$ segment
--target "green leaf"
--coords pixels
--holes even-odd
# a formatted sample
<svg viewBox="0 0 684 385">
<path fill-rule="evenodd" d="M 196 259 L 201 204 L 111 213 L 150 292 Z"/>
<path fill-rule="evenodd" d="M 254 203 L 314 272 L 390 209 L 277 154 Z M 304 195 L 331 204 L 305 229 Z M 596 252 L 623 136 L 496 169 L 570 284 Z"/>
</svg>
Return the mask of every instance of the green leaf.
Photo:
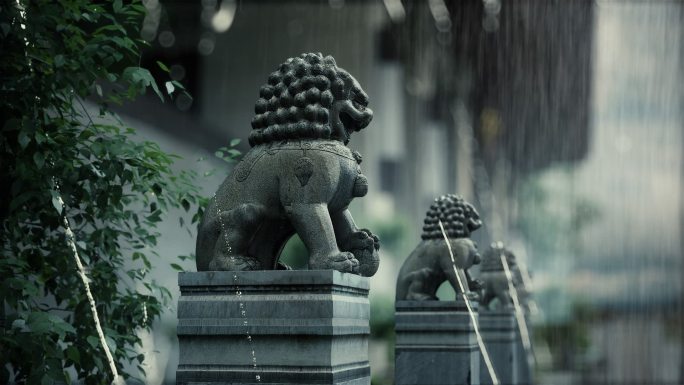
<svg viewBox="0 0 684 385">
<path fill-rule="evenodd" d="M 92 335 L 90 335 L 86 337 L 86 341 L 89 343 L 92 348 L 98 348 L 99 344 L 99 339 L 96 337 Z"/>
<path fill-rule="evenodd" d="M 77 348 L 73 346 L 69 346 L 66 351 L 66 354 L 67 358 L 71 360 L 75 363 L 80 363 L 80 354 Z"/>
<path fill-rule="evenodd" d="M 29 138 L 24 130 L 22 130 L 21 132 L 20 130 L 18 137 L 18 141 L 22 149 L 26 149 L 26 148 L 30 142 L 30 138 Z"/>
<path fill-rule="evenodd" d="M 163 103 L 164 99 L 164 98 L 159 89 L 155 80 L 153 78 L 150 83 L 151 86 L 156 95 L 157 95 Z M 151 75 L 150 76 L 151 78 Z"/>
<path fill-rule="evenodd" d="M 59 68 L 63 66 L 65 63 L 65 59 L 63 55 L 57 55 L 54 57 L 54 61 L 55 67 Z"/>
<path fill-rule="evenodd" d="M 53 206 L 57 212 L 61 215 L 64 208 L 61 202 L 60 201 L 60 197 L 58 192 L 53 190 L 51 190 L 51 201 Z"/>
<path fill-rule="evenodd" d="M 168 67 L 163 63 L 160 61 L 156 61 L 157 65 L 165 72 L 170 73 L 170 71 Z"/>
<path fill-rule="evenodd" d="M 180 271 L 184 271 L 184 269 L 179 265 L 175 263 L 171 263 L 170 266 L 175 270 Z"/>
<path fill-rule="evenodd" d="M 124 70 L 122 77 L 137 87 L 129 91 L 141 92 L 145 90 L 146 87 L 152 87 L 153 91 L 157 94 L 159 98 L 163 101 L 164 99 L 157 85 L 155 80 L 151 74 L 147 69 L 140 67 L 129 67 Z"/>
<path fill-rule="evenodd" d="M 65 384 L 71 384 L 72 382 L 71 376 L 67 370 L 64 370 L 63 373 L 63 380 Z"/>
<path fill-rule="evenodd" d="M 35 152 L 37 153 L 34 153 L 33 158 L 34 162 L 38 169 L 39 170 L 43 168 L 45 162 L 45 158 L 43 153 L 39 152 Z"/>
<path fill-rule="evenodd" d="M 109 336 L 105 336 L 105 340 L 111 353 L 113 354 L 116 352 L 117 346 L 115 341 Z"/>
<path fill-rule="evenodd" d="M 235 138 L 230 141 L 230 146 L 233 147 L 237 146 L 241 141 L 241 139 L 237 138 Z"/>
<path fill-rule="evenodd" d="M 185 87 L 179 82 L 175 80 L 171 80 L 171 83 L 177 88 L 183 90 L 185 90 Z M 189 94 L 188 96 L 190 96 Z M 187 93 L 186 94 L 187 96 Z"/>
<path fill-rule="evenodd" d="M 51 329 L 53 324 L 49 318 L 46 312 L 32 312 L 29 316 L 27 321 L 27 325 L 30 330 L 35 333 L 42 334 L 47 332 Z"/>
<path fill-rule="evenodd" d="M 23 319 L 17 319 L 13 321 L 11 326 L 12 326 L 13 329 L 22 329 L 25 327 L 26 321 Z"/>
<path fill-rule="evenodd" d="M 62 338 L 68 333 L 75 333 L 76 331 L 74 327 L 70 324 L 65 321 L 61 318 L 53 314 L 48 314 L 49 319 L 52 324 L 52 330 L 57 331 Z"/>
</svg>

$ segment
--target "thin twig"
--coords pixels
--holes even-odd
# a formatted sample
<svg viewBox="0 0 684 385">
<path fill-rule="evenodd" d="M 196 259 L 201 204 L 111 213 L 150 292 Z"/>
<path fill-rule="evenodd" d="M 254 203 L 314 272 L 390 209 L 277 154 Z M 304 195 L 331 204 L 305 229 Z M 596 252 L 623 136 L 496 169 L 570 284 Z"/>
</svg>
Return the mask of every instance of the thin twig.
<svg viewBox="0 0 684 385">
<path fill-rule="evenodd" d="M 62 209 L 61 213 L 61 217 L 69 246 L 71 250 L 78 269 L 78 274 L 83 283 L 90 306 L 94 321 L 96 330 L 111 370 L 115 382 L 120 381 L 118 372 L 111 352 L 105 338 L 100 322 L 95 301 L 92 295 L 90 288 L 89 281 L 86 275 L 85 269 L 80 259 L 76 245 L 75 238 L 66 215 L 66 206 L 59 191 L 59 185 L 53 180 L 57 193 L 57 197 L 59 204 Z"/>
</svg>

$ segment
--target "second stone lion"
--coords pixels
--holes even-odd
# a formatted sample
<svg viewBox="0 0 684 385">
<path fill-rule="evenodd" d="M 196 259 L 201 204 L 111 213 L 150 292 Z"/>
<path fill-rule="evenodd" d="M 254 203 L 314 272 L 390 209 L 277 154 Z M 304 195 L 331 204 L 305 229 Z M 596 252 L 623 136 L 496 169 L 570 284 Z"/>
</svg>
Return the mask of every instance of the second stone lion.
<svg viewBox="0 0 684 385">
<path fill-rule="evenodd" d="M 436 293 L 440 285 L 445 281 L 449 282 L 457 294 L 461 293 L 456 274 L 458 270 L 466 291 L 479 289 L 479 283 L 471 278 L 468 269 L 474 264 L 480 263 L 480 257 L 478 253 L 476 244 L 470 239 L 470 234 L 482 225 L 479 215 L 473 206 L 465 201 L 459 195 L 449 194 L 437 198 L 428 211 L 424 223 L 422 240 L 405 261 L 400 270 L 396 290 L 396 300 L 438 300 Z M 453 255 L 453 261 L 449 251 L 449 246 Z M 448 246 L 444 236 L 450 241 Z M 438 225 L 441 221 L 444 230 Z"/>
</svg>

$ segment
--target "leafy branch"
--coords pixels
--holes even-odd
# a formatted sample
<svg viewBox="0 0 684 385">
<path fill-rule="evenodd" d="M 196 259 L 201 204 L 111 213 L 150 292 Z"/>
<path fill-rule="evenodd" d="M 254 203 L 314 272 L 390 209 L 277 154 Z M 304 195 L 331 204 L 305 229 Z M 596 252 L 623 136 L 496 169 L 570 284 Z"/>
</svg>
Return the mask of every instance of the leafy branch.
<svg viewBox="0 0 684 385">
<path fill-rule="evenodd" d="M 136 367 L 144 375 L 138 330 L 149 330 L 171 298 L 169 290 L 148 278 L 160 233 L 155 229 L 173 209 L 193 210 L 207 203 L 197 190 L 194 173 L 173 171 L 174 156 L 164 153 L 156 143 L 135 141 L 135 132 L 108 109 L 150 91 L 163 100 L 186 92 L 182 84 L 169 79 L 162 89 L 148 70 L 138 65 L 145 42 L 138 38 L 145 10 L 140 2 L 95 2 L 79 0 L 64 2 L 22 0 L 4 5 L 0 11 L 0 98 L 0 131 L 0 212 L 2 257 L 0 261 L 0 308 L 5 327 L 0 329 L 0 383 L 42 384 L 80 380 L 87 384 L 109 384 L 112 380 L 96 331 L 86 295 L 65 236 L 62 215 L 73 230 L 76 248 L 82 259 L 102 323 L 105 339 L 120 373 L 124 364 Z M 99 112 L 89 111 L 85 99 L 95 102 Z M 168 73 L 163 62 L 157 65 Z"/>
</svg>

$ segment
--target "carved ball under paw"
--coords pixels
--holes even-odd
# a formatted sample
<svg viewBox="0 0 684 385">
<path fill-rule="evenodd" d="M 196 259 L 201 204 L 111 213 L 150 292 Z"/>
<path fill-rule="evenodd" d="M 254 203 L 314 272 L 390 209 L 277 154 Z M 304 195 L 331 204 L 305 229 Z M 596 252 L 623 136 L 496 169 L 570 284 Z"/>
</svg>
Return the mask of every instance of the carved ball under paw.
<svg viewBox="0 0 684 385">
<path fill-rule="evenodd" d="M 344 249 L 353 253 L 359 263 L 358 273 L 363 276 L 373 276 L 379 267 L 379 257 L 378 253 L 379 247 L 379 238 L 366 229 L 363 229 L 354 233 L 348 238 Z"/>
<path fill-rule="evenodd" d="M 481 292 L 484 288 L 484 282 L 480 279 L 474 279 L 468 282 L 468 286 L 470 291 L 479 292 L 477 293 Z"/>
</svg>

